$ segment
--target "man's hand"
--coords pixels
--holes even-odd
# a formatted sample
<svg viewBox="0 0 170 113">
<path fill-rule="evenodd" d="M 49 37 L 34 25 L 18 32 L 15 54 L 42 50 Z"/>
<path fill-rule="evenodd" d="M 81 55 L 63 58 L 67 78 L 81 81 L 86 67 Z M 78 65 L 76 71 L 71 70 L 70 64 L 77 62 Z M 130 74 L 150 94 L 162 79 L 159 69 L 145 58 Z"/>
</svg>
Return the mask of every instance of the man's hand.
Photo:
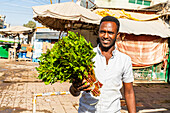
<svg viewBox="0 0 170 113">
<path fill-rule="evenodd" d="M 90 86 L 89 88 L 90 84 L 91 83 L 86 83 L 88 82 L 84 79 L 85 80 L 73 80 L 73 82 L 71 86 L 70 87 L 70 93 L 74 96 L 79 96 L 80 95 L 80 91 L 87 91 L 87 92 L 91 91 Z"/>
</svg>

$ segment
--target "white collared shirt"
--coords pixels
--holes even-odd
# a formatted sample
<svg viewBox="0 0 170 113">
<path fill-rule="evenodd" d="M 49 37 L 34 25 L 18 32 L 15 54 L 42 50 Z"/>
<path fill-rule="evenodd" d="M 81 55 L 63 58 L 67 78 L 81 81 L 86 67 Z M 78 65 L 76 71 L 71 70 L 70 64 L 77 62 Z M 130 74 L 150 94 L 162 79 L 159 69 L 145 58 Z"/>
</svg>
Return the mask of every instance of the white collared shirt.
<svg viewBox="0 0 170 113">
<path fill-rule="evenodd" d="M 112 53 L 113 54 L 111 58 L 109 59 L 108 64 L 107 66 L 106 63 L 106 59 L 102 54 L 100 49 L 99 48 L 99 44 L 94 50 L 94 52 L 98 53 L 96 55 L 93 59 L 95 67 L 94 69 L 96 78 L 99 81 L 103 84 L 102 88 L 100 90 L 101 93 L 100 96 L 96 97 L 92 96 L 92 94 L 91 93 L 83 92 L 79 102 L 79 113 L 119 113 L 121 108 L 120 101 L 120 99 L 122 96 L 120 92 L 120 90 L 122 86 L 122 81 L 126 83 L 129 83 L 134 81 L 134 77 L 133 76 L 131 59 L 130 57 L 122 53 L 115 49 Z"/>
</svg>

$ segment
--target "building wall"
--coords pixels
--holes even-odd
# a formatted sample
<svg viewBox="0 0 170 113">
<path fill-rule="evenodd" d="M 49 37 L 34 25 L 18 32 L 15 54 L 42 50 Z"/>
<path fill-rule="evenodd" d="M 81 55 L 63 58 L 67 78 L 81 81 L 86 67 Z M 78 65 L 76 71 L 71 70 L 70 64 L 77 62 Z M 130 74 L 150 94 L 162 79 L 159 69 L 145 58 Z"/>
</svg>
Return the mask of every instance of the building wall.
<svg viewBox="0 0 170 113">
<path fill-rule="evenodd" d="M 153 5 L 158 4 L 163 2 L 167 2 L 167 0 L 152 0 L 152 4 L 150 5 Z"/>
<path fill-rule="evenodd" d="M 146 7 L 147 7 L 149 6 L 145 4 L 144 6 L 144 2 L 145 1 L 145 2 L 150 1 L 150 5 L 152 5 L 157 4 L 161 2 L 165 2 L 168 0 L 147 0 L 143 0 L 143 5 L 141 5 L 137 4 L 137 2 L 141 1 L 139 0 L 90 0 L 93 2 L 99 7 L 115 8 L 120 8 L 124 9 L 122 8 L 131 9 L 138 9 Z M 86 0 L 81 0 L 81 1 L 80 5 L 84 7 L 86 7 Z M 90 8 L 94 6 L 91 2 L 88 2 L 88 8 Z M 129 1 L 135 1 L 136 3 L 132 3 Z"/>
<path fill-rule="evenodd" d="M 137 9 L 138 8 L 142 8 L 147 6 L 135 4 L 131 3 L 129 3 L 129 0 L 95 0 L 96 5 L 102 7 L 117 8 L 125 8 L 132 9 L 136 8 Z"/>
</svg>

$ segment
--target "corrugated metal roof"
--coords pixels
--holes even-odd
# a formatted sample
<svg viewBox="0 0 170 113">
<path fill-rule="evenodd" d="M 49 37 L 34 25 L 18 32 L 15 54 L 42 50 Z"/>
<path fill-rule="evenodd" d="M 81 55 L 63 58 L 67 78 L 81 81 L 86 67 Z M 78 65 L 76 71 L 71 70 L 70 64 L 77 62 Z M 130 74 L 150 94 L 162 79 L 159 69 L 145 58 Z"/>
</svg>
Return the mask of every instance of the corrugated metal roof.
<svg viewBox="0 0 170 113">
<path fill-rule="evenodd" d="M 120 31 L 121 33 L 125 33 L 139 35 L 143 34 L 150 35 L 154 35 L 159 36 L 163 38 L 167 38 L 170 37 L 170 30 L 166 24 L 161 20 L 160 19 L 156 20 L 148 21 L 137 21 L 126 19 L 119 19 L 120 21 Z"/>
</svg>

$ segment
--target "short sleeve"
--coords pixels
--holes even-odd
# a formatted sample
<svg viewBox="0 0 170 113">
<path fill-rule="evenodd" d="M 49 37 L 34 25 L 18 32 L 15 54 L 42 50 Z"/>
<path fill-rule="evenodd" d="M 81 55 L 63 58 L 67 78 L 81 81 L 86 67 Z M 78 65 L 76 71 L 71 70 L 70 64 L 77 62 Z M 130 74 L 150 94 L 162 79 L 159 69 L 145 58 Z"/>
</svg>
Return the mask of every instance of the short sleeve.
<svg viewBox="0 0 170 113">
<path fill-rule="evenodd" d="M 123 70 L 122 80 L 123 82 L 128 83 L 135 81 L 134 80 L 133 72 L 132 67 L 132 62 L 130 57 L 128 55 L 127 57 L 124 64 L 124 70 L 123 68 L 124 72 Z"/>
</svg>

